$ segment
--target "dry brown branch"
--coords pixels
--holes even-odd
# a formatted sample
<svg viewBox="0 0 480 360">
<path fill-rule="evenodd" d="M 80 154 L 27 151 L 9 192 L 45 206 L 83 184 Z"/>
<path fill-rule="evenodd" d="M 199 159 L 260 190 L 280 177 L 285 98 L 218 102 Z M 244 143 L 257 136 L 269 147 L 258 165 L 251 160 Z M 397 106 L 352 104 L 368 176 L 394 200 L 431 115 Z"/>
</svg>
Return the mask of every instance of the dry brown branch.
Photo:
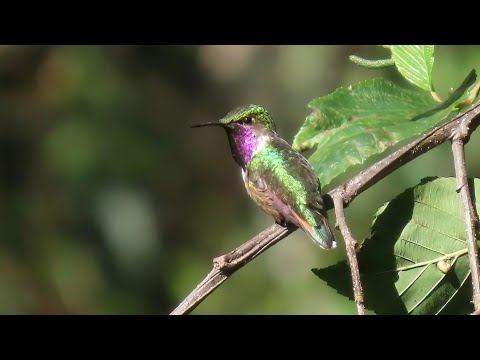
<svg viewBox="0 0 480 360">
<path fill-rule="evenodd" d="M 466 172 L 465 162 L 464 141 L 469 137 L 468 129 L 469 123 L 463 120 L 460 124 L 455 134 L 452 139 L 452 149 L 454 160 L 455 170 L 457 182 L 457 191 L 460 192 L 461 201 L 465 219 L 465 226 L 467 245 L 470 265 L 473 290 L 473 296 L 474 312 L 477 313 L 480 311 L 480 273 L 478 253 L 477 242 L 475 234 L 476 225 L 478 221 L 473 204 Z"/>
</svg>

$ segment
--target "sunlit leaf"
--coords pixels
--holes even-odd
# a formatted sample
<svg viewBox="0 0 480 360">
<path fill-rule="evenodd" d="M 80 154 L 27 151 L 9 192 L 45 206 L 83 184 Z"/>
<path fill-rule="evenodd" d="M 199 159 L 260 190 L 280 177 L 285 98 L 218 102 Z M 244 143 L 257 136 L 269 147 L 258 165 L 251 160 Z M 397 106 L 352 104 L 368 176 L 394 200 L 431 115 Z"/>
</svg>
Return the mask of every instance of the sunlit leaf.
<svg viewBox="0 0 480 360">
<path fill-rule="evenodd" d="M 429 93 L 403 89 L 391 82 L 381 79 L 366 80 L 348 88 L 340 88 L 330 95 L 313 100 L 309 105 L 313 111 L 308 117 L 293 141 L 293 147 L 298 150 L 305 150 L 316 146 L 316 150 L 308 159 L 315 169 L 323 186 L 352 166 L 362 164 L 371 156 L 381 153 L 395 144 L 427 131 L 447 118 L 459 103 L 469 96 L 469 87 L 475 82 L 476 74 L 473 70 L 458 89 L 443 103 L 439 104 L 433 100 Z"/>
<path fill-rule="evenodd" d="M 433 54 L 434 50 L 434 45 L 391 45 L 392 57 L 399 72 L 410 82 L 424 90 L 433 91 L 432 78 L 432 71 L 434 60 Z"/>
</svg>

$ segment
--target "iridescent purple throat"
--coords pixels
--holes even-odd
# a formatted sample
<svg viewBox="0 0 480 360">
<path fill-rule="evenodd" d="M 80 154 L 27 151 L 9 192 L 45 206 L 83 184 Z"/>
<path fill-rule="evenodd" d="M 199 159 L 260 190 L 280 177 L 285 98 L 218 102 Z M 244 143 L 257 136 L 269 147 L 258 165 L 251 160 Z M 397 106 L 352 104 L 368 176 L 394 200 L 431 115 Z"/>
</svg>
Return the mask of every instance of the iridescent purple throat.
<svg viewBox="0 0 480 360">
<path fill-rule="evenodd" d="M 229 129 L 228 130 L 228 135 L 232 154 L 235 161 L 243 168 L 247 166 L 251 159 L 256 148 L 256 137 L 255 133 L 252 129 L 244 127 L 239 125 L 236 125 Z"/>
</svg>

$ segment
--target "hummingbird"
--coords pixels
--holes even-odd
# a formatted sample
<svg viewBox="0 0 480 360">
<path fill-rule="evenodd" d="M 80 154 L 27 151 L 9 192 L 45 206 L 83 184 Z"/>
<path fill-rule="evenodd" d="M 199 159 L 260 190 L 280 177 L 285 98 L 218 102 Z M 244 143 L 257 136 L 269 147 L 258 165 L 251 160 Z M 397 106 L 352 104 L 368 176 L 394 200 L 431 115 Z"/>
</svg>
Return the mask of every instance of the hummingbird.
<svg viewBox="0 0 480 360">
<path fill-rule="evenodd" d="M 278 135 L 274 121 L 268 111 L 261 105 L 251 104 L 234 109 L 218 121 L 194 125 L 190 127 L 219 126 L 226 130 L 233 159 L 241 168 L 242 177 L 247 193 L 263 211 L 273 217 L 274 221 L 283 226 L 292 223 L 303 230 L 317 245 L 324 249 L 335 248 L 337 243 L 328 223 L 328 219 L 321 194 L 321 187 L 319 179 L 311 165 L 303 155 L 296 151 L 283 139 Z"/>
</svg>

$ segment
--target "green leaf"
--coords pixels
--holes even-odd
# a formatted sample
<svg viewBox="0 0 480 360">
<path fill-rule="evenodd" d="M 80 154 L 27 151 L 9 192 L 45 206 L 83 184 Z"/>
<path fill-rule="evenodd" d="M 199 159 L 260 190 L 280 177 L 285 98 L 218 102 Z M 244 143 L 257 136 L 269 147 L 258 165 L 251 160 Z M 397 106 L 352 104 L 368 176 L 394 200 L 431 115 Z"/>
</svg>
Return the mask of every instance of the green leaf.
<svg viewBox="0 0 480 360">
<path fill-rule="evenodd" d="M 458 314 L 472 311 L 471 300 L 472 292 L 463 213 L 459 195 L 456 191 L 456 180 L 452 178 L 430 178 L 413 188 L 409 189 L 392 201 L 379 209 L 375 217 L 372 228 L 372 237 L 364 242 L 358 256 L 366 307 L 380 314 Z M 347 280 L 349 272 L 346 262 L 343 261 L 327 268 L 314 270 L 315 274 L 344 295 L 352 299 L 351 280 Z M 476 199 L 480 199 L 480 179 L 468 181 Z"/>
<path fill-rule="evenodd" d="M 374 79 L 361 82 L 349 88 L 340 88 L 330 95 L 313 100 L 308 106 L 314 111 L 307 118 L 293 142 L 293 147 L 298 150 L 305 150 L 316 146 L 316 150 L 308 159 L 315 169 L 323 186 L 352 166 L 364 163 L 369 157 L 381 153 L 397 143 L 427 131 L 447 118 L 459 102 L 463 101 L 469 94 L 468 89 L 475 81 L 476 75 L 473 70 L 459 88 L 443 103 L 437 104 L 428 93 L 403 89 L 386 80 Z"/>
<path fill-rule="evenodd" d="M 432 71 L 434 60 L 433 54 L 434 50 L 434 45 L 391 45 L 392 57 L 400 73 L 410 82 L 424 90 L 430 91 L 434 91 L 432 83 Z"/>
</svg>

